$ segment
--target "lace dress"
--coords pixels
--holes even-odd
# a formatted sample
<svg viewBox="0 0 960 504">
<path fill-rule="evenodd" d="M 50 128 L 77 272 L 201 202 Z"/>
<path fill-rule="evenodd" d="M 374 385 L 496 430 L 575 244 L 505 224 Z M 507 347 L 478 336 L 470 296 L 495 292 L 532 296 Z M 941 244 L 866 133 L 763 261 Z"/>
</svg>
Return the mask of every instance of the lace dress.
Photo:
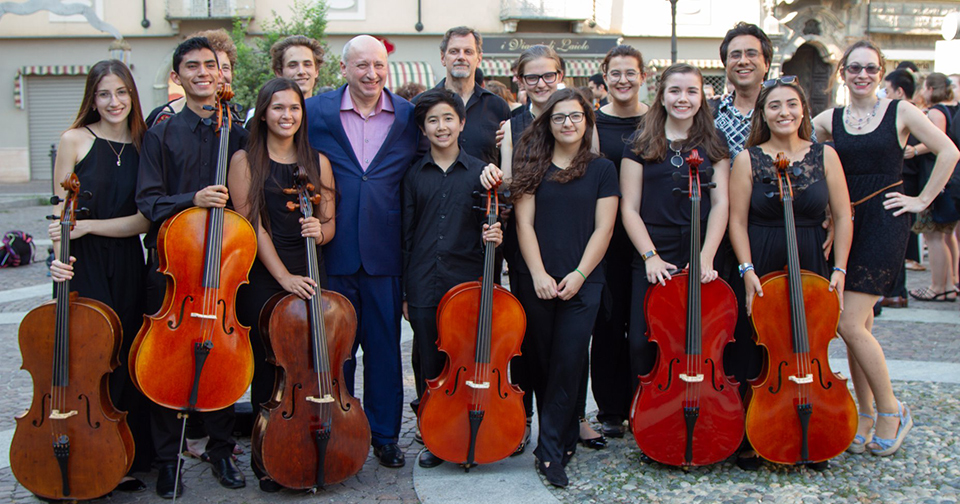
<svg viewBox="0 0 960 504">
<path fill-rule="evenodd" d="M 892 184 L 900 182 L 901 186 L 896 186 L 873 197 L 855 207 L 853 238 L 847 267 L 846 290 L 881 296 L 891 289 L 903 266 L 910 227 L 910 219 L 905 213 L 894 218 L 892 210 L 883 209 L 884 193 L 892 191 L 902 191 L 903 148 L 900 144 L 896 124 L 898 101 L 893 99 L 888 105 L 880 124 L 871 133 L 852 135 L 846 131 L 843 121 L 843 108 L 834 109 L 832 124 L 835 147 L 843 166 L 851 202 L 855 202 Z"/>
</svg>

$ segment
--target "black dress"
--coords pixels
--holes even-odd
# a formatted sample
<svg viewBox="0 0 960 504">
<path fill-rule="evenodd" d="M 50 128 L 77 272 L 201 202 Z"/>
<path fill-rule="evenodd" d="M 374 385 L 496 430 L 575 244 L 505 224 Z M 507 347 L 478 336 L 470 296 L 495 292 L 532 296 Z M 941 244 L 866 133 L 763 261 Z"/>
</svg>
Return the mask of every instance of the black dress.
<svg viewBox="0 0 960 504">
<path fill-rule="evenodd" d="M 847 268 L 846 290 L 881 296 L 891 288 L 904 264 L 905 251 L 910 229 L 910 219 L 905 213 L 894 218 L 892 210 L 883 209 L 884 191 L 855 207 L 853 237 Z M 880 124 L 870 133 L 854 135 L 847 132 L 843 120 L 843 107 L 834 109 L 832 123 L 834 144 L 844 169 L 851 202 L 855 202 L 883 188 L 902 180 L 903 149 L 900 144 L 896 124 L 899 100 L 893 100 L 888 105 Z M 902 186 L 894 186 L 889 191 L 902 191 Z"/>
<path fill-rule="evenodd" d="M 136 456 L 131 472 L 149 471 L 153 456 L 150 433 L 149 402 L 130 381 L 127 357 L 133 341 L 139 331 L 143 321 L 145 294 L 143 283 L 145 271 L 144 251 L 139 236 L 116 238 L 88 234 L 71 242 L 71 253 L 77 260 L 70 288 L 81 296 L 104 302 L 116 312 L 121 322 L 122 336 L 119 367 L 111 373 L 109 381 L 111 398 L 118 409 L 128 411 L 127 421 L 134 436 L 136 447 Z M 89 209 L 88 219 L 110 219 L 135 215 L 138 211 L 134 200 L 138 173 L 139 154 L 134 145 L 113 142 L 97 137 L 87 155 L 75 166 L 74 171 L 80 182 L 80 191 L 90 191 L 91 198 L 80 202 L 82 207 Z M 116 166 L 119 152 L 120 166 Z"/>
<path fill-rule="evenodd" d="M 308 276 L 305 244 L 299 221 L 302 215 L 299 211 L 289 211 L 286 207 L 287 202 L 297 202 L 297 194 L 284 194 L 283 189 L 292 187 L 297 164 L 281 164 L 270 160 L 270 173 L 264 184 L 264 201 L 270 220 L 269 228 L 272 242 L 281 261 L 292 275 Z M 273 390 L 276 367 L 266 362 L 265 348 L 259 329 L 258 319 L 263 306 L 273 295 L 285 290 L 258 258 L 252 266 L 249 276 L 249 284 L 244 285 L 238 290 L 237 311 L 240 322 L 251 327 L 249 331 L 254 358 L 254 377 L 251 387 L 251 400 L 255 414 L 259 411 L 260 405 L 268 400 Z M 321 288 L 327 284 L 323 265 L 322 250 L 318 244 L 317 249 Z"/>
</svg>

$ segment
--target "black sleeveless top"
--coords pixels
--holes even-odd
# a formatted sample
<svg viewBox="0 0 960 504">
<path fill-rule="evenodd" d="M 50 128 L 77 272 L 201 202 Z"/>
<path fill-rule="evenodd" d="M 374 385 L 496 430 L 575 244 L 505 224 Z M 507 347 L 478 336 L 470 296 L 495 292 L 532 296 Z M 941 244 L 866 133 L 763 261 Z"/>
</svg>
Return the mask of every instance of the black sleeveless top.
<svg viewBox="0 0 960 504">
<path fill-rule="evenodd" d="M 270 173 L 264 184 L 264 200 L 269 220 L 270 235 L 278 255 L 290 274 L 306 276 L 307 272 L 305 241 L 301 234 L 301 225 L 299 221 L 302 215 L 299 210 L 289 211 L 286 206 L 287 202 L 298 203 L 298 194 L 285 194 L 282 190 L 293 187 L 297 164 L 283 164 L 270 160 Z M 320 271 L 324 272 L 321 248 L 318 244 L 317 253 Z"/>
</svg>

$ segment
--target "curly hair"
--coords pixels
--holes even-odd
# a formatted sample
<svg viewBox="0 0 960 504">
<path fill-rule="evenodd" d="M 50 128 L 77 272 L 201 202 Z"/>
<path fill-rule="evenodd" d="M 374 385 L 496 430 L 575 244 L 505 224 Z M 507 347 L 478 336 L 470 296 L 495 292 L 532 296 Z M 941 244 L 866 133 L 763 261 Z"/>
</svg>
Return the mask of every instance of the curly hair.
<svg viewBox="0 0 960 504">
<path fill-rule="evenodd" d="M 238 54 L 236 46 L 227 31 L 222 29 L 206 30 L 195 33 L 190 37 L 205 37 L 210 44 L 214 52 L 221 51 L 227 55 L 232 68 L 236 67 Z"/>
<path fill-rule="evenodd" d="M 548 100 L 543 111 L 523 133 L 514 149 L 514 172 L 510 187 L 513 199 L 525 194 L 534 194 L 542 181 L 552 163 L 555 141 L 551 128 L 551 116 L 557 104 L 566 101 L 577 101 L 584 112 L 585 130 L 576 155 L 568 168 L 557 173 L 552 179 L 560 183 L 565 183 L 583 176 L 589 163 L 598 157 L 591 149 L 595 118 L 592 105 L 577 89 L 567 88 L 556 92 Z"/>
<path fill-rule="evenodd" d="M 293 46 L 302 46 L 311 50 L 314 57 L 315 68 L 319 69 L 324 62 L 324 57 L 325 53 L 322 44 L 314 39 L 301 35 L 293 35 L 280 40 L 273 44 L 270 49 L 271 61 L 271 67 L 277 77 L 282 75 L 284 54 L 287 49 Z"/>
<path fill-rule="evenodd" d="M 632 146 L 633 152 L 647 161 L 656 162 L 664 160 L 667 154 L 668 142 L 664 132 L 668 114 L 662 103 L 669 77 L 676 74 L 695 74 L 701 82 L 700 86 L 701 104 L 693 119 L 693 122 L 687 134 L 686 144 L 703 147 L 709 159 L 714 162 L 730 157 L 726 142 L 721 141 L 714 125 L 714 120 L 704 97 L 701 72 L 698 68 L 688 64 L 678 63 L 667 67 L 661 76 L 656 95 L 639 129 L 639 134 L 635 134 Z"/>
</svg>

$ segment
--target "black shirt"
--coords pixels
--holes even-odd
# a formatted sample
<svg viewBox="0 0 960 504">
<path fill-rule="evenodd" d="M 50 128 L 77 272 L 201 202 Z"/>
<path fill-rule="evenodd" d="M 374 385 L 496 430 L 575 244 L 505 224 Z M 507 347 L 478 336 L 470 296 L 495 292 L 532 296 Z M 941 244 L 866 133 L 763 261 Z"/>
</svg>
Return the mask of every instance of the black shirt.
<svg viewBox="0 0 960 504">
<path fill-rule="evenodd" d="M 554 278 L 562 278 L 577 268 L 586 249 L 587 244 L 595 229 L 596 204 L 599 199 L 620 195 L 617 174 L 612 162 L 603 158 L 598 158 L 590 162 L 583 176 L 562 184 L 552 179 L 561 169 L 552 164 L 535 193 L 535 209 L 534 226 L 545 271 Z M 605 282 L 602 270 L 598 265 L 586 278 L 587 282 Z M 525 264 L 521 263 L 523 273 L 529 272 Z"/>
<path fill-rule="evenodd" d="M 406 300 L 413 307 L 432 307 L 437 305 L 449 289 L 463 282 L 478 280 L 483 272 L 484 247 L 481 236 L 484 217 L 482 212 L 474 209 L 479 202 L 474 195 L 474 191 L 484 191 L 478 178 L 486 163 L 461 150 L 457 160 L 444 172 L 434 161 L 429 152 L 406 172 L 402 186 L 402 213 L 403 277 Z"/>
<path fill-rule="evenodd" d="M 510 119 L 511 113 L 508 103 L 497 95 L 479 86 L 475 86 L 474 91 L 465 106 L 466 110 L 465 125 L 459 137 L 459 147 L 468 154 L 479 159 L 485 163 L 500 164 L 499 155 L 499 149 L 496 145 L 496 133 L 500 126 L 500 122 Z M 445 89 L 445 77 L 436 85 L 434 89 Z M 417 95 L 411 102 L 416 106 L 421 95 Z"/>
<path fill-rule="evenodd" d="M 183 210 L 192 207 L 194 194 L 201 189 L 215 183 L 220 139 L 215 130 L 215 118 L 202 119 L 187 106 L 181 112 L 149 129 L 144 136 L 141 149 L 136 199 L 137 207 L 152 224 L 143 244 L 148 248 L 156 247 L 157 232 L 164 220 Z M 235 121 L 230 131 L 229 147 L 226 159 L 230 159 L 235 152 L 245 147 L 248 133 Z"/>
<path fill-rule="evenodd" d="M 595 113 L 600 152 L 605 157 L 613 162 L 619 176 L 624 147 L 637 129 L 644 116 L 626 117 L 620 117 L 609 115 L 599 110 Z M 615 259 L 622 263 L 629 263 L 632 259 L 633 246 L 623 226 L 621 218 L 617 218 L 615 223 L 613 236 L 605 258 Z"/>
</svg>

